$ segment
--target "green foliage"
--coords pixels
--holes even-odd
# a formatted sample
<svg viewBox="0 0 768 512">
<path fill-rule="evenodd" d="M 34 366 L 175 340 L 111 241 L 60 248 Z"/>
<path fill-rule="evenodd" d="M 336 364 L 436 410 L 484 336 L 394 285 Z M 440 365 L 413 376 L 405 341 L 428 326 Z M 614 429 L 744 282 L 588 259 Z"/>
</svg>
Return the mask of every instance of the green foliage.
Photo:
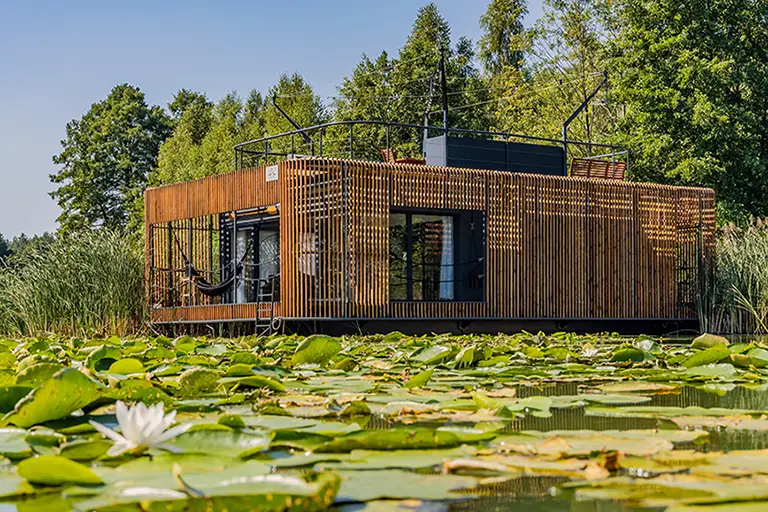
<svg viewBox="0 0 768 512">
<path fill-rule="evenodd" d="M 138 88 L 125 84 L 115 86 L 105 100 L 95 103 L 82 117 L 67 124 L 66 137 L 62 142 L 63 151 L 52 159 L 63 168 L 49 177 L 58 187 L 51 195 L 63 210 L 58 220 L 63 230 L 71 230 L 100 226 L 112 229 L 125 229 L 131 208 L 146 187 L 147 177 L 156 164 L 159 146 L 170 133 L 171 125 L 169 118 L 160 107 L 149 107 L 145 101 L 144 95 Z"/>
<path fill-rule="evenodd" d="M 489 482 L 540 474 L 556 479 L 533 493 L 539 500 L 555 485 L 559 496 L 576 491 L 584 500 L 599 495 L 628 506 L 663 507 L 694 502 L 703 496 L 729 504 L 748 503 L 763 486 L 768 459 L 760 446 L 760 433 L 768 430 L 765 394 L 768 351 L 759 341 L 726 344 L 720 337 L 681 338 L 621 337 L 617 335 L 529 334 L 508 335 L 350 336 L 323 340 L 339 344 L 330 360 L 352 359 L 356 370 L 345 372 L 331 366 L 294 366 L 296 349 L 323 338 L 291 336 L 227 339 L 145 337 L 0 339 L 6 379 L 17 383 L 0 389 L 0 401 L 9 424 L 0 429 L 0 451 L 6 471 L 0 472 L 0 504 L 92 510 L 324 509 L 350 502 L 461 499 L 468 505 L 483 505 L 472 492 Z M 122 409 L 111 404 L 116 399 L 163 403 L 165 410 Z M 104 360 L 125 360 L 130 353 L 130 371 L 116 375 Z M 239 386 L 238 379 L 263 379 L 275 385 Z M 458 368 L 453 354 L 475 353 Z M 117 456 L 121 436 L 134 446 Z M 741 365 L 720 362 L 730 356 L 744 355 Z M 419 375 L 406 380 L 420 354 Z M 535 359 L 527 355 L 533 347 L 543 355 Z M 629 349 L 644 357 L 621 357 Z M 36 354 L 51 362 L 29 362 Z"/>
<path fill-rule="evenodd" d="M 336 120 L 367 119 L 442 126 L 442 114 L 439 66 L 441 49 L 445 51 L 447 89 L 449 106 L 449 124 L 453 127 L 487 129 L 489 122 L 486 109 L 472 107 L 489 99 L 486 84 L 473 64 L 474 54 L 471 42 L 464 38 L 459 39 L 455 47 L 451 46 L 450 28 L 434 4 L 430 3 L 419 10 L 410 35 L 396 57 L 391 59 L 385 51 L 372 61 L 366 54 L 350 76 L 345 78 L 334 103 L 334 116 Z M 386 147 L 386 132 L 382 127 L 356 128 L 353 157 L 379 159 L 379 149 Z M 390 131 L 389 144 L 397 149 L 399 156 L 420 156 L 422 133 L 406 129 Z M 341 132 L 329 135 L 347 148 Z"/>
<path fill-rule="evenodd" d="M 495 75 L 503 72 L 509 67 L 520 69 L 523 63 L 525 50 L 523 18 L 527 15 L 528 11 L 525 0 L 491 0 L 486 11 L 480 18 L 480 26 L 484 33 L 479 42 L 479 57 L 488 75 Z"/>
<path fill-rule="evenodd" d="M 70 333 L 103 330 L 119 332 L 137 328 L 141 323 L 144 313 L 143 251 L 139 240 L 106 230 L 62 236 L 44 249 L 26 251 L 23 257 L 14 260 L 14 265 L 0 270 L 0 332 L 41 333 L 53 330 Z"/>
<path fill-rule="evenodd" d="M 293 130 L 287 120 L 256 90 L 252 90 L 245 102 L 234 93 L 229 93 L 216 103 L 211 103 L 203 94 L 182 89 L 168 106 L 175 120 L 173 133 L 160 148 L 157 167 L 150 177 L 150 184 L 156 186 L 234 171 L 234 145 L 270 134 Z M 283 74 L 277 84 L 269 90 L 268 97 L 276 97 L 281 107 L 303 127 L 326 121 L 324 107 L 307 82 L 298 73 L 290 76 Z M 272 151 L 287 150 L 287 147 L 272 147 Z M 256 162 L 243 162 L 248 165 Z M 291 141 L 282 141 L 284 145 Z"/>
<path fill-rule="evenodd" d="M 35 235 L 30 238 L 23 233 L 13 238 L 8 245 L 7 252 L 5 256 L 4 263 L 9 266 L 13 266 L 22 262 L 32 253 L 46 251 L 55 240 L 55 235 L 45 232 L 41 235 Z"/>
<path fill-rule="evenodd" d="M 618 100 L 626 105 L 626 115 L 621 124 L 620 139 L 633 150 L 633 174 L 636 179 L 676 184 L 713 187 L 730 210 L 740 210 L 760 216 L 768 213 L 765 197 L 768 190 L 768 84 L 768 55 L 765 51 L 768 35 L 764 2 L 749 0 L 727 0 L 680 2 L 669 0 L 654 0 L 643 2 L 622 0 L 615 9 L 617 33 L 611 44 L 614 89 Z"/>
<path fill-rule="evenodd" d="M 0 232 L 0 262 L 6 258 L 11 255 L 11 251 L 9 242 Z"/>
<path fill-rule="evenodd" d="M 746 229 L 729 226 L 723 229 L 716 250 L 717 260 L 704 302 L 703 314 L 704 328 L 712 332 L 740 333 L 751 332 L 768 333 L 768 227 L 759 219 Z"/>
</svg>

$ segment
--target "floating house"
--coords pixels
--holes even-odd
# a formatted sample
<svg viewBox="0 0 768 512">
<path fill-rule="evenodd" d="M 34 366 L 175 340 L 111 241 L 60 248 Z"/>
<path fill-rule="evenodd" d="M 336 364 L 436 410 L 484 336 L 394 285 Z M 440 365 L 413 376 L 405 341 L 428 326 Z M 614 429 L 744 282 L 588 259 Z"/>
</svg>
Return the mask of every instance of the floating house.
<svg viewBox="0 0 768 512">
<path fill-rule="evenodd" d="M 603 329 L 653 323 L 659 330 L 697 326 L 700 298 L 713 252 L 715 225 L 715 199 L 713 190 L 624 181 L 627 163 L 621 148 L 563 140 L 553 140 L 500 133 L 375 122 L 339 122 L 291 131 L 236 146 L 237 171 L 146 190 L 146 266 L 149 316 L 153 324 L 206 324 L 247 321 L 262 330 L 309 327 L 315 330 L 454 330 L 501 331 L 544 322 L 551 328 Z"/>
</svg>

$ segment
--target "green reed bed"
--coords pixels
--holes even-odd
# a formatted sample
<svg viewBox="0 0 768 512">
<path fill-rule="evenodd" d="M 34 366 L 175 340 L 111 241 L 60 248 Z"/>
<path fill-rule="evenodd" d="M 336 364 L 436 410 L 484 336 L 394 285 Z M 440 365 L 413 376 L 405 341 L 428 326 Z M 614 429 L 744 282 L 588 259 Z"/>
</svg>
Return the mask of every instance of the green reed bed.
<svg viewBox="0 0 768 512">
<path fill-rule="evenodd" d="M 705 303 L 704 329 L 713 332 L 738 333 L 768 333 L 768 224 L 758 219 L 747 228 L 725 227 L 719 237 L 716 252 L 716 263 L 712 273 L 711 282 Z"/>
<path fill-rule="evenodd" d="M 0 269 L 0 331 L 32 335 L 54 331 L 69 334 L 100 331 L 115 333 L 123 333 L 140 328 L 144 313 L 144 265 L 140 242 L 133 238 L 109 231 L 97 231 L 61 237 L 48 246 L 31 251 Z"/>
</svg>

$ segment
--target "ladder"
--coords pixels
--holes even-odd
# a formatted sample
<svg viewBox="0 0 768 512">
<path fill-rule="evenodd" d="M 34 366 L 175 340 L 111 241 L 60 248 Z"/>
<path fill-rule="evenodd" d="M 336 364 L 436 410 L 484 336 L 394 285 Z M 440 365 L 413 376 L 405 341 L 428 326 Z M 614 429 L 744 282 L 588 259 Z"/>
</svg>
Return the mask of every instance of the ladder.
<svg viewBox="0 0 768 512">
<path fill-rule="evenodd" d="M 275 316 L 275 287 L 281 275 L 277 274 L 266 278 L 257 278 L 256 305 L 255 333 L 259 336 L 268 336 L 279 330 L 281 326 L 281 319 Z"/>
</svg>

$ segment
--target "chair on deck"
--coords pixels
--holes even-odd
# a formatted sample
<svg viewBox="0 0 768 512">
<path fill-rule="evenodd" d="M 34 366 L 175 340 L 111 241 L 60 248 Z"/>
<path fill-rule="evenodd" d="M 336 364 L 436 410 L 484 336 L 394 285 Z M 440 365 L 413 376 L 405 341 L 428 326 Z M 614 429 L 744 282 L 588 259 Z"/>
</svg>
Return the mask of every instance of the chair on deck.
<svg viewBox="0 0 768 512">
<path fill-rule="evenodd" d="M 573 158 L 571 162 L 570 171 L 570 176 L 596 179 L 625 180 L 626 162 L 615 162 L 584 158 Z"/>
<path fill-rule="evenodd" d="M 393 148 L 385 148 L 380 150 L 384 162 L 389 163 L 415 164 L 418 165 L 426 165 L 426 161 L 422 159 L 415 158 L 411 158 L 407 157 L 398 159 L 395 152 Z"/>
</svg>

